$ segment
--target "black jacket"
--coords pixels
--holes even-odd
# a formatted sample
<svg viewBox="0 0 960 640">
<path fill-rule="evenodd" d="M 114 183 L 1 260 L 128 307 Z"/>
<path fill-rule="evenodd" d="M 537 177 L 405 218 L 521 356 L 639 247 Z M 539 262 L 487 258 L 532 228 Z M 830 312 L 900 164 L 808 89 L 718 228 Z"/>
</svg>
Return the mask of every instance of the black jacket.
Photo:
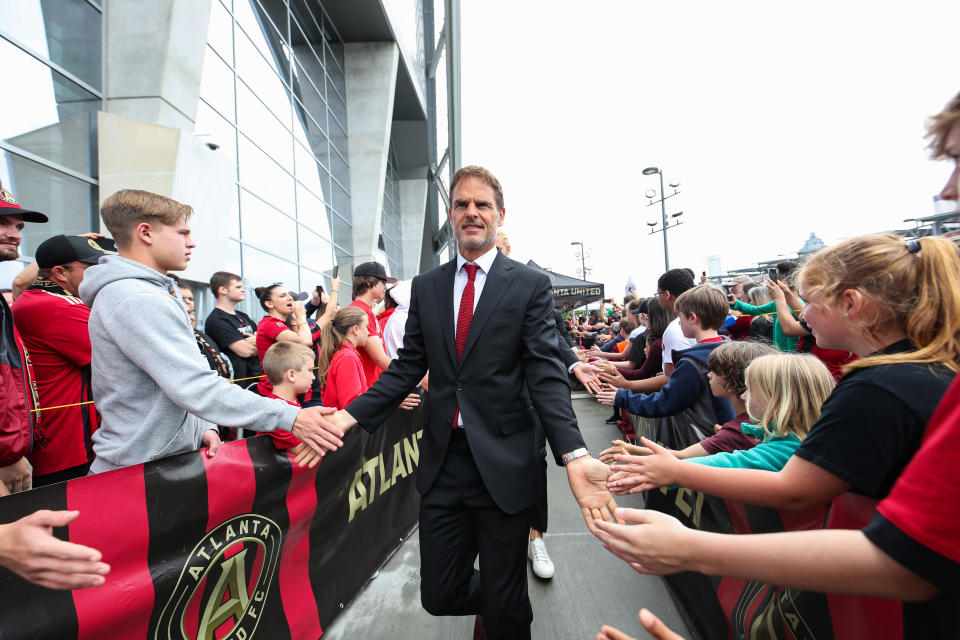
<svg viewBox="0 0 960 640">
<path fill-rule="evenodd" d="M 384 422 L 429 369 L 430 373 L 430 415 L 423 435 L 417 486 L 422 495 L 429 491 L 443 462 L 451 433 L 455 410 L 459 407 L 470 448 L 486 487 L 500 509 L 515 514 L 532 506 L 537 494 L 535 427 L 541 421 L 557 461 L 562 454 L 585 446 L 572 409 L 567 376 L 560 360 L 549 277 L 498 254 L 492 265 L 474 313 L 461 361 L 457 362 L 453 314 L 456 259 L 414 279 L 404 344 L 397 357 L 374 385 L 345 409 L 369 432 Z"/>
</svg>

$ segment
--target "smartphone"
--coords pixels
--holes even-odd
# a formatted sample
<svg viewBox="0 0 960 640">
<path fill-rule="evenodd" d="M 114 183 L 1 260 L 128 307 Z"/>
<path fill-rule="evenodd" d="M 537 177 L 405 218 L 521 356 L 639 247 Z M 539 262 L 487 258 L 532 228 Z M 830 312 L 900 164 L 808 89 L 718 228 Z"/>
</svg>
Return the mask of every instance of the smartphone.
<svg viewBox="0 0 960 640">
<path fill-rule="evenodd" d="M 335 265 L 333 268 L 332 274 L 331 278 L 336 278 L 338 277 L 339 269 L 339 265 Z"/>
<path fill-rule="evenodd" d="M 777 282 L 778 279 L 777 274 L 777 269 L 775 268 L 769 268 L 768 271 L 768 279 L 773 282 Z"/>
<path fill-rule="evenodd" d="M 324 289 L 323 285 L 316 285 L 316 290 L 318 293 L 318 295 L 322 295 L 324 293 Z"/>
</svg>

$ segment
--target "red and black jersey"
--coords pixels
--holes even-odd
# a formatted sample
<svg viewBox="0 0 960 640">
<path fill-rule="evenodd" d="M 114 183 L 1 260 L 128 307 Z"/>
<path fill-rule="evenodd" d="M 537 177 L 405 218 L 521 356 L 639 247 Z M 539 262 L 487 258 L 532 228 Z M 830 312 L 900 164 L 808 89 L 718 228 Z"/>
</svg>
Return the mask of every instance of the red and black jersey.
<svg viewBox="0 0 960 640">
<path fill-rule="evenodd" d="M 36 378 L 40 402 L 43 411 L 44 431 L 50 443 L 41 450 L 35 450 L 29 457 L 36 475 L 44 475 L 91 462 L 93 458 L 91 438 L 93 432 L 99 425 L 99 417 L 93 404 L 78 406 L 58 407 L 92 401 L 91 380 L 91 348 L 88 330 L 90 310 L 79 298 L 67 295 L 57 287 L 35 287 L 22 292 L 12 307 L 15 324 L 29 353 Z"/>
</svg>

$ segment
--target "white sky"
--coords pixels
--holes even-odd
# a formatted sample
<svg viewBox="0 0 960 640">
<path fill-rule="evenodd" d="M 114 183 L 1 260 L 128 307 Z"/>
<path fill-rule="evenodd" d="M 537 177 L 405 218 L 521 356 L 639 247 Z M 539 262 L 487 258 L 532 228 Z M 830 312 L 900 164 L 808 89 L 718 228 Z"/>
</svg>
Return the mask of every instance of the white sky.
<svg viewBox="0 0 960 640">
<path fill-rule="evenodd" d="M 521 2 L 501 0 L 462 0 L 462 106 L 463 164 L 483 164 L 503 183 L 507 214 L 505 224 L 516 257 L 574 276 L 579 265 L 572 240 L 587 244 L 589 279 L 606 283 L 607 295 L 620 297 L 629 273 L 642 294 L 652 294 L 664 264 L 662 234 L 648 235 L 647 221 L 660 216 L 660 205 L 648 207 L 644 192 L 659 187 L 658 177 L 640 175 L 644 166 L 660 166 L 666 182 L 679 181 L 681 194 L 667 200 L 667 215 L 682 210 L 684 225 L 669 231 L 670 266 L 705 270 L 707 257 L 719 253 L 724 272 L 797 251 L 813 231 L 828 244 L 850 235 L 912 226 L 902 219 L 933 214 L 932 199 L 950 174 L 948 163 L 930 161 L 925 153 L 924 121 L 960 89 L 960 58 L 957 54 L 960 1 L 936 0 L 910 3 L 875 0 L 815 1 L 800 3 L 687 1 Z"/>
</svg>

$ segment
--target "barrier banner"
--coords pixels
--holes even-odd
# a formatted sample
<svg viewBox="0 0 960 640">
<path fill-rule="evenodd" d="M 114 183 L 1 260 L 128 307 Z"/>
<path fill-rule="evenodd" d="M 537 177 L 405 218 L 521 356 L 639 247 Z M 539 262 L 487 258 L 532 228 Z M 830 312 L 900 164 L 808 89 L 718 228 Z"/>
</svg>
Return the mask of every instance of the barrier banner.
<svg viewBox="0 0 960 640">
<path fill-rule="evenodd" d="M 690 629 L 702 640 L 842 640 L 856 638 L 900 640 L 904 637 L 904 605 L 899 601 L 803 591 L 734 578 L 711 577 L 693 571 L 664 577 Z M 757 507 L 719 498 L 685 488 L 663 489 L 647 491 L 645 507 L 673 515 L 690 528 L 721 533 L 768 533 L 826 528 L 860 529 L 868 523 L 877 501 L 849 493 L 839 496 L 830 505 L 795 511 Z M 638 435 L 658 434 L 658 439 L 668 439 L 670 448 L 681 449 L 700 441 L 704 434 L 689 416 L 682 415 L 654 420 L 632 416 Z"/>
<path fill-rule="evenodd" d="M 0 568 L 0 639 L 41 638 L 187 640 L 316 639 L 411 531 L 418 517 L 419 499 L 413 479 L 419 460 L 419 442 L 427 409 L 425 400 L 415 411 L 399 411 L 373 435 L 356 426 L 345 436 L 343 449 L 325 456 L 315 469 L 299 468 L 289 452 L 277 450 L 267 435 L 223 444 L 213 459 L 198 451 L 0 498 L 0 523 L 8 523 L 39 509 L 79 510 L 81 516 L 66 528 L 53 530 L 56 537 L 100 549 L 111 570 L 103 587 L 59 592 L 34 585 Z"/>
</svg>

